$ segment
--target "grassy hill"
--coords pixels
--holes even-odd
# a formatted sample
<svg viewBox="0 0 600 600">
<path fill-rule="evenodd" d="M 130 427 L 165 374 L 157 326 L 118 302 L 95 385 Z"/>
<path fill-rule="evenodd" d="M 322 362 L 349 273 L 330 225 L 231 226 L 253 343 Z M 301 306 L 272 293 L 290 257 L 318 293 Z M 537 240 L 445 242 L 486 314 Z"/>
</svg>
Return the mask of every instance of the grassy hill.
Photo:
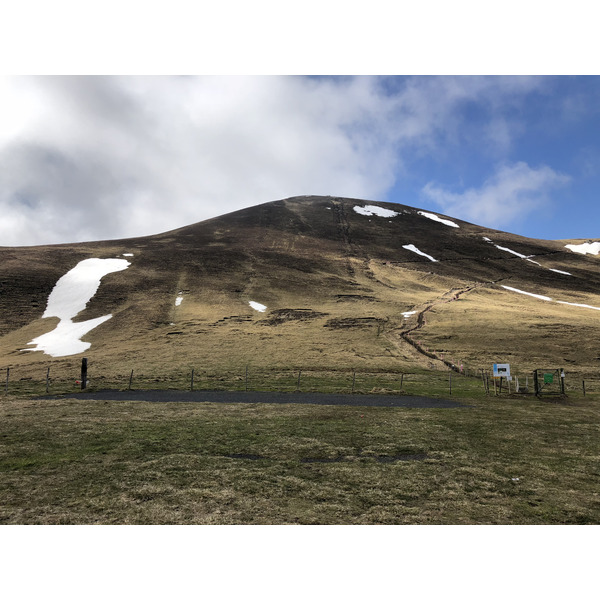
<svg viewBox="0 0 600 600">
<path fill-rule="evenodd" d="M 456 376 L 451 369 L 475 374 L 495 362 L 509 362 L 513 373 L 530 375 L 533 368 L 564 367 L 569 381 L 593 378 L 597 368 L 598 310 L 584 306 L 600 307 L 598 258 L 566 249 L 568 242 L 528 239 L 400 205 L 330 197 L 300 197 L 268 203 L 156 236 L 92 243 L 0 249 L 0 369 L 9 369 L 11 387 L 0 403 L 0 522 L 15 524 L 275 524 L 565 524 L 598 523 L 598 388 L 584 396 L 580 385 L 565 399 L 485 395 L 480 379 Z M 266 372 L 271 386 L 293 390 L 302 369 L 302 389 L 351 390 L 355 369 L 357 391 L 399 392 L 427 395 L 451 395 L 464 403 L 463 408 L 421 408 L 174 402 L 94 401 L 84 391 L 79 398 L 36 397 L 50 368 L 50 392 L 72 391 L 83 355 L 89 360 L 91 387 L 125 387 L 133 370 L 135 387 L 186 387 L 195 368 L 198 387 L 244 387 L 247 366 L 253 389 Z M 54 330 L 67 317 L 43 317 L 58 282 L 86 259 L 116 259 L 130 263 L 126 268 L 106 274 L 85 308 L 72 318 L 75 324 L 113 315 L 83 336 L 91 346 L 84 352 L 56 357 L 32 349 L 31 340 Z M 77 300 L 79 288 L 67 287 L 62 301 Z"/>
<path fill-rule="evenodd" d="M 9 368 L 20 378 L 39 378 L 49 366 L 54 373 L 76 373 L 82 356 L 87 356 L 99 380 L 113 381 L 133 371 L 148 380 L 174 377 L 193 368 L 205 374 L 242 373 L 244 368 L 406 372 L 456 369 L 471 372 L 505 361 L 517 372 L 530 373 L 534 368 L 561 367 L 579 377 L 594 376 L 600 357 L 596 342 L 600 333 L 599 311 L 581 305 L 600 307 L 600 273 L 597 256 L 579 254 L 564 247 L 569 242 L 529 239 L 401 205 L 332 197 L 299 197 L 263 204 L 159 235 L 121 240 L 33 247 L 0 248 L 0 368 Z M 130 268 L 104 276 L 96 293 L 73 321 L 85 321 L 109 314 L 114 316 L 82 337 L 92 345 L 85 353 L 59 357 L 29 351 L 31 340 L 57 327 L 57 317 L 43 318 L 49 296 L 58 280 L 85 258 L 122 258 L 125 254 Z M 261 313 L 250 302 L 267 307 Z"/>
</svg>

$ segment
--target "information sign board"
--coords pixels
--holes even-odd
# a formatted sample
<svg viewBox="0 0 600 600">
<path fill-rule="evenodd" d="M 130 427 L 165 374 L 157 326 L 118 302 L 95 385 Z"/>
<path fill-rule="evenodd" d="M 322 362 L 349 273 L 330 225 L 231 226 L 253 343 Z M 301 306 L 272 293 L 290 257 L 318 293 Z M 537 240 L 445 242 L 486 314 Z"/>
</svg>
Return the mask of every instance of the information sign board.
<svg viewBox="0 0 600 600">
<path fill-rule="evenodd" d="M 493 378 L 503 378 L 510 381 L 512 379 L 510 373 L 510 364 L 503 364 L 499 363 L 499 364 L 493 363 Z"/>
</svg>

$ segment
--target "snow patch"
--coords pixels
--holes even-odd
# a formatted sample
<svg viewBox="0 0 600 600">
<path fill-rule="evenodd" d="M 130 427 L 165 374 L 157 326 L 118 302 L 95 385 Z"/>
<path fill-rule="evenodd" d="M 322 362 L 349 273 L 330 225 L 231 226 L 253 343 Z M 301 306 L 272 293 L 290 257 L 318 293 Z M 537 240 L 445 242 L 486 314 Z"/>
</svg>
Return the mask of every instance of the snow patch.
<svg viewBox="0 0 600 600">
<path fill-rule="evenodd" d="M 363 207 L 359 206 L 354 206 L 353 209 L 355 212 L 364 216 L 371 216 L 376 215 L 376 216 L 388 218 L 398 216 L 397 212 L 380 207 L 372 205 L 368 205 Z"/>
<path fill-rule="evenodd" d="M 28 345 L 36 345 L 36 347 L 25 351 L 41 351 L 53 357 L 67 356 L 84 352 L 92 345 L 79 339 L 87 333 L 112 317 L 112 314 L 107 315 L 83 322 L 73 323 L 72 319 L 86 308 L 87 303 L 95 294 L 102 278 L 109 273 L 121 271 L 129 267 L 131 263 L 123 259 L 104 259 L 92 258 L 80 261 L 74 268 L 60 278 L 49 296 L 46 310 L 41 318 L 57 317 L 60 321 L 54 330 L 32 340 Z"/>
<path fill-rule="evenodd" d="M 536 261 L 532 260 L 531 261 L 531 257 L 536 255 L 531 255 L 527 256 L 512 250 L 508 248 L 504 247 L 494 244 L 495 247 L 503 251 L 504 251 L 508 252 L 539 266 L 541 266 L 541 264 Z"/>
<path fill-rule="evenodd" d="M 403 312 L 402 314 L 404 318 L 408 318 L 412 315 L 417 313 L 416 309 L 415 311 L 413 311 Z"/>
<path fill-rule="evenodd" d="M 530 296 L 539 299 L 547 301 L 552 301 L 552 298 L 545 296 L 531 293 L 527 292 L 514 288 L 508 286 L 502 285 L 503 288 L 514 292 Z"/>
<path fill-rule="evenodd" d="M 132 257 L 135 255 L 131 253 L 123 253 L 122 256 L 128 257 Z"/>
<path fill-rule="evenodd" d="M 422 211 L 418 211 L 418 214 L 435 221 L 451 227 L 459 228 L 459 225 L 449 220 L 441 218 L 437 215 L 430 213 Z"/>
<path fill-rule="evenodd" d="M 561 274 L 569 276 L 572 276 L 572 274 L 568 272 L 563 271 L 555 269 L 549 269 L 550 271 Z"/>
<path fill-rule="evenodd" d="M 596 310 L 600 310 L 600 307 L 595 307 L 590 305 L 574 303 L 571 303 L 563 301 L 557 301 L 557 303 L 569 305 L 579 307 L 587 308 Z"/>
<path fill-rule="evenodd" d="M 85 308 L 87 303 L 95 294 L 99 287 L 101 278 L 110 273 L 124 270 L 129 267 L 131 263 L 123 259 L 104 259 L 92 258 L 83 260 L 67 273 L 60 278 L 49 296 L 46 311 L 41 318 L 54 317 L 61 319 L 70 319 L 74 317 Z"/>
<path fill-rule="evenodd" d="M 508 252 L 519 257 L 524 259 L 528 259 L 529 257 L 527 256 L 512 250 L 508 248 L 497 245 L 493 245 L 497 248 L 503 251 Z"/>
<path fill-rule="evenodd" d="M 598 255 L 600 252 L 600 242 L 595 242 L 591 243 L 589 242 L 579 244 L 568 244 L 564 246 L 574 252 L 584 255 L 587 254 Z"/>
<path fill-rule="evenodd" d="M 552 301 L 560 304 L 596 310 L 600 310 L 600 307 L 591 306 L 586 304 L 572 303 L 564 301 L 554 301 L 550 298 L 546 296 L 540 295 L 535 294 L 527 292 L 514 288 L 508 286 L 502 285 L 502 287 L 508 290 L 533 297 L 539 299 L 547 301 Z"/>
<path fill-rule="evenodd" d="M 265 305 L 253 301 L 249 301 L 249 305 L 255 310 L 259 312 L 265 312 L 267 308 Z"/>
<path fill-rule="evenodd" d="M 54 330 L 36 338 L 29 343 L 29 345 L 36 344 L 35 348 L 23 350 L 26 351 L 42 351 L 46 354 L 55 357 L 67 356 L 81 353 L 90 348 L 91 343 L 87 342 L 83 342 L 80 338 L 99 325 L 112 318 L 112 313 L 98 318 L 78 323 L 73 323 L 70 319 L 60 321 Z"/>
<path fill-rule="evenodd" d="M 427 258 L 433 262 L 438 262 L 438 261 L 429 255 L 421 251 L 412 244 L 408 244 L 410 245 L 404 245 L 403 248 L 418 254 Z"/>
<path fill-rule="evenodd" d="M 181 292 L 176 299 L 175 302 L 175 306 L 180 306 L 183 300 L 183 296 Z"/>
</svg>

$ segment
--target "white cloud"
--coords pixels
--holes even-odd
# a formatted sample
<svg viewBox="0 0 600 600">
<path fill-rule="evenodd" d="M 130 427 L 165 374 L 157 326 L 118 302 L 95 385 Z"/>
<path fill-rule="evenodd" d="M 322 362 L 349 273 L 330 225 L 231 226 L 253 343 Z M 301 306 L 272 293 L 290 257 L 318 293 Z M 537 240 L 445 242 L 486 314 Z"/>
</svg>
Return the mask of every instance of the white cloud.
<svg viewBox="0 0 600 600">
<path fill-rule="evenodd" d="M 385 80 L 375 77 L 312 78 L 293 77 L 43 77 L 0 80 L 0 245 L 19 245 L 127 237 L 153 234 L 263 202 L 302 194 L 335 195 L 385 201 L 387 193 L 406 169 L 403 161 L 416 155 L 447 154 L 468 135 L 468 117 L 463 113 L 465 104 L 478 102 L 489 117 L 482 125 L 486 137 L 500 149 L 510 145 L 511 127 L 506 125 L 499 107 L 521 102 L 528 93 L 544 84 L 543 79 L 520 77 L 422 77 Z"/>
<path fill-rule="evenodd" d="M 532 168 L 524 162 L 519 162 L 513 165 L 502 166 L 478 188 L 470 188 L 461 193 L 450 192 L 430 181 L 422 190 L 424 196 L 438 204 L 447 214 L 481 225 L 498 228 L 508 225 L 549 204 L 549 192 L 555 188 L 568 182 L 570 178 L 544 165 L 538 168 Z"/>
<path fill-rule="evenodd" d="M 325 194 L 380 198 L 393 183 L 396 159 L 390 142 L 382 132 L 374 79 L 322 80 L 289 77 L 125 78 L 64 78 L 12 79 L 15 85 L 5 85 L 1 112 L 12 125 L 0 134 L 0 245 L 17 245 L 153 234 L 247 206 L 295 195 Z M 355 134 L 354 123 L 363 129 Z"/>
</svg>

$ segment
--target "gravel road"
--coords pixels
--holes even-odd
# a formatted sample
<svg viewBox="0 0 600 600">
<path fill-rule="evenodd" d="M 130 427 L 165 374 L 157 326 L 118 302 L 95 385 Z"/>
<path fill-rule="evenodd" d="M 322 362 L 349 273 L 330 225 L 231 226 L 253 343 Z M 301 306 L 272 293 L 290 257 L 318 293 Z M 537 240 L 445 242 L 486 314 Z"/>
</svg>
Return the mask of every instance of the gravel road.
<svg viewBox="0 0 600 600">
<path fill-rule="evenodd" d="M 208 391 L 138 390 L 125 391 L 111 390 L 104 391 L 73 393 L 61 397 L 108 401 L 182 402 L 248 403 L 305 404 L 388 407 L 421 408 L 454 408 L 467 406 L 454 400 L 416 396 L 386 396 L 382 395 L 298 393 L 215 391 Z M 58 396 L 44 396 L 45 399 L 60 397 Z"/>
</svg>

